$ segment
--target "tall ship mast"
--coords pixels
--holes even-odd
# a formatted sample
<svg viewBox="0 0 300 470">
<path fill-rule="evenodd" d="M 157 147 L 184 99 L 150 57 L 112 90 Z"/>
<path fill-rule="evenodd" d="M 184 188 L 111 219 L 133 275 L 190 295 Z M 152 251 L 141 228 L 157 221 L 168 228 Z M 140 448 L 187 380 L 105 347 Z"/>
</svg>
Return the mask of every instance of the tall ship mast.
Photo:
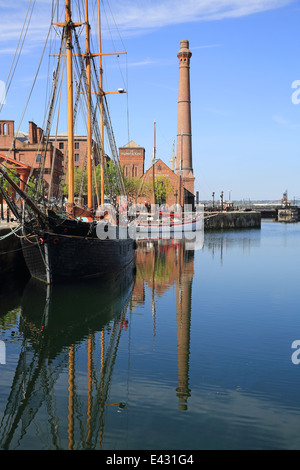
<svg viewBox="0 0 300 470">
<path fill-rule="evenodd" d="M 64 22 L 52 22 L 52 26 L 62 28 L 62 40 L 59 54 L 55 55 L 57 59 L 57 70 L 51 103 L 55 102 L 58 87 L 57 82 L 62 59 L 66 58 L 67 84 L 67 123 L 68 133 L 67 176 L 68 200 L 63 206 L 53 208 L 44 192 L 37 189 L 34 197 L 20 188 L 4 165 L 0 165 L 0 172 L 22 200 L 22 207 L 18 206 L 8 192 L 1 189 L 8 204 L 22 227 L 22 245 L 25 260 L 32 276 L 48 284 L 64 282 L 89 277 L 109 275 L 135 262 L 135 241 L 130 238 L 124 220 L 119 220 L 113 205 L 111 207 L 111 216 L 109 220 L 105 218 L 104 205 L 104 126 L 108 132 L 113 154 L 113 167 L 116 183 L 109 193 L 113 203 L 117 203 L 118 197 L 125 196 L 124 183 L 119 163 L 112 129 L 103 89 L 102 66 L 100 0 L 98 4 L 99 52 L 91 53 L 90 45 L 89 1 L 84 0 L 84 21 L 73 22 L 71 0 L 65 0 L 64 8 L 65 12 Z M 85 96 L 87 135 L 86 170 L 87 178 L 87 201 L 84 207 L 77 203 L 75 195 L 74 177 L 74 131 L 75 113 L 78 106 L 77 99 Z M 94 149 L 95 145 L 100 150 L 101 186 L 100 206 L 96 211 L 93 191 L 93 169 L 95 174 Z M 81 66 L 80 79 L 74 91 L 74 57 Z M 85 30 L 85 52 L 81 51 L 77 31 L 80 28 Z M 96 69 L 94 61 L 94 57 L 99 57 L 99 78 L 95 73 Z M 100 109 L 100 129 L 96 119 L 96 114 Z M 92 100 L 92 94 L 97 97 L 96 106 Z M 92 92 L 92 83 L 96 83 L 97 89 Z M 47 122 L 51 122 L 52 108 Z M 96 136 L 96 144 L 92 138 Z"/>
</svg>

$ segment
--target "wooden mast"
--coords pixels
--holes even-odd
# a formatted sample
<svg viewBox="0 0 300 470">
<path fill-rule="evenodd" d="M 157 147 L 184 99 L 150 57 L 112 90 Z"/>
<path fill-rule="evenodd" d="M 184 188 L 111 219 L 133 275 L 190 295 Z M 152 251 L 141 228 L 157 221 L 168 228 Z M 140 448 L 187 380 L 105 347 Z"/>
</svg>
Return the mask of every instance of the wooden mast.
<svg viewBox="0 0 300 470">
<path fill-rule="evenodd" d="M 70 0 L 65 0 L 65 16 L 66 38 L 67 69 L 67 83 L 68 105 L 68 199 L 70 206 L 71 211 L 74 204 L 74 134 L 73 111 L 73 81 L 72 48 L 72 26 L 71 13 Z"/>
<path fill-rule="evenodd" d="M 91 144 L 92 138 L 91 115 L 91 65 L 90 42 L 90 28 L 88 14 L 88 0 L 85 0 L 85 20 L 86 42 L 86 53 L 85 51 L 86 69 L 87 101 L 87 190 L 88 194 L 87 203 L 89 209 L 92 210 L 93 208 L 92 185 L 92 159 Z"/>
<path fill-rule="evenodd" d="M 102 52 L 101 29 L 101 17 L 100 4 L 100 0 L 98 0 L 98 19 L 99 41 L 99 77 L 100 99 L 100 124 L 101 146 L 100 150 L 101 180 L 100 205 L 104 204 L 104 133 L 103 110 L 103 79 L 102 56 Z"/>
<path fill-rule="evenodd" d="M 155 171 L 154 167 L 156 158 L 156 123 L 154 120 L 154 139 L 153 156 L 152 174 L 152 181 L 153 199 L 153 204 L 154 206 L 156 201 L 155 198 Z"/>
</svg>

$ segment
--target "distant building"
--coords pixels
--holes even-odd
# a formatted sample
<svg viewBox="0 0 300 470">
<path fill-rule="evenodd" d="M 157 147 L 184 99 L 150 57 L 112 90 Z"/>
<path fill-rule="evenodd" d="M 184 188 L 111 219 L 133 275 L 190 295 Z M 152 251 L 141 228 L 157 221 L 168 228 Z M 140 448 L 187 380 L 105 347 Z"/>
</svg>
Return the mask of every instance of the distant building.
<svg viewBox="0 0 300 470">
<path fill-rule="evenodd" d="M 152 189 L 153 177 L 153 169 L 154 171 L 154 179 L 161 177 L 166 177 L 172 188 L 164 202 L 166 204 L 170 207 L 177 203 L 182 206 L 185 204 L 194 204 L 194 195 L 189 191 L 189 187 L 185 187 L 186 183 L 182 176 L 177 174 L 160 159 L 157 160 L 148 170 L 144 171 L 145 149 L 131 141 L 126 145 L 119 148 L 119 157 L 120 163 L 124 176 L 129 178 L 138 177 L 142 179 L 141 191 L 142 193 L 143 185 L 145 184 Z M 137 202 L 143 204 L 146 202 L 153 204 L 153 197 L 151 193 L 149 197 L 142 196 L 138 197 Z"/>
<path fill-rule="evenodd" d="M 182 188 L 180 188 L 180 178 L 159 158 L 154 165 L 154 178 L 166 177 L 170 184 L 172 188 L 165 201 L 162 201 L 162 203 L 166 203 L 170 207 L 178 203 L 179 205 L 182 197 Z M 144 182 L 150 185 L 153 180 L 153 165 L 144 173 Z M 139 203 L 143 203 L 146 199 L 141 196 L 138 200 Z M 153 203 L 153 199 L 147 202 Z"/>
<path fill-rule="evenodd" d="M 19 185 L 24 188 L 28 175 L 37 178 L 44 163 L 44 180 L 46 184 L 46 188 L 49 188 L 51 176 L 52 173 L 52 195 L 57 196 L 63 171 L 63 154 L 58 150 L 55 151 L 52 141 L 46 144 L 43 130 L 37 126 L 34 122 L 29 121 L 29 133 L 19 132 L 14 132 L 14 120 L 0 120 L 0 161 L 7 161 L 7 167 L 14 167 L 22 180 Z"/>
<path fill-rule="evenodd" d="M 123 169 L 123 173 L 125 177 L 130 177 L 128 178 L 137 177 L 143 177 L 144 173 L 145 149 L 136 144 L 134 141 L 131 141 L 123 147 L 119 148 L 119 157 L 120 165 Z"/>
<path fill-rule="evenodd" d="M 74 163 L 75 167 L 86 167 L 87 149 L 87 136 L 81 136 L 74 134 Z M 67 133 L 61 133 L 56 136 L 50 136 L 49 139 L 59 150 L 63 156 L 63 163 L 65 167 L 67 167 L 68 157 L 68 137 Z M 98 146 L 94 140 L 92 143 L 92 158 L 93 156 L 95 167 L 100 163 L 100 150 Z M 104 155 L 104 162 L 107 162 L 111 159 L 106 155 Z"/>
</svg>

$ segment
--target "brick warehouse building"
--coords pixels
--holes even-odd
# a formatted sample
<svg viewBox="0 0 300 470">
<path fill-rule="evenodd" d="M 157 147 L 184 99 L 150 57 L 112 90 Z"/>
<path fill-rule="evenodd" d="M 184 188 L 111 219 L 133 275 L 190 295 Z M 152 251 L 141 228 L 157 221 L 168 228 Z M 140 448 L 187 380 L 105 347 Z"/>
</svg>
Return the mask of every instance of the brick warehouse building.
<svg viewBox="0 0 300 470">
<path fill-rule="evenodd" d="M 0 120 L 0 161 L 7 161 L 7 166 L 15 168 L 20 178 L 26 182 L 28 177 L 32 173 L 32 177 L 37 177 L 40 171 L 45 150 L 45 141 L 42 129 L 37 126 L 34 122 L 29 121 L 29 132 L 25 133 L 19 132 L 15 133 L 13 120 Z M 63 155 L 57 148 L 53 170 L 52 189 L 52 195 L 57 195 L 61 178 L 63 171 Z M 54 147 L 52 142 L 48 142 L 46 150 L 46 154 L 44 172 L 44 179 L 46 183 L 46 187 L 49 187 L 51 177 L 52 165 L 54 153 Z M 20 187 L 24 188 L 24 183 L 20 182 Z"/>
<path fill-rule="evenodd" d="M 13 120 L 0 120 L 0 161 L 6 161 L 9 168 L 14 167 L 21 179 L 20 186 L 23 190 L 26 187 L 22 181 L 27 182 L 28 176 L 32 173 L 36 178 L 40 170 L 45 148 L 45 140 L 43 134 L 43 130 L 37 126 L 34 122 L 29 122 L 29 132 L 15 132 Z M 68 141 L 66 132 L 56 136 L 50 136 L 47 147 L 44 174 L 44 178 L 47 188 L 50 182 L 54 150 L 56 147 L 56 153 L 52 184 L 52 195 L 57 196 L 61 179 L 64 172 L 64 167 L 67 166 L 67 155 Z M 75 167 L 86 167 L 87 144 L 87 140 L 86 136 L 74 135 L 74 161 Z M 97 166 L 100 160 L 100 153 L 96 144 L 94 143 L 93 148 L 94 161 Z M 109 161 L 109 157 L 105 154 L 104 159 L 105 163 Z"/>
<path fill-rule="evenodd" d="M 144 171 L 145 149 L 136 144 L 133 140 L 124 146 L 119 148 L 119 156 L 120 164 L 122 168 L 124 176 L 129 178 L 136 177 L 142 178 L 143 183 L 147 183 L 151 187 L 153 179 L 153 164 L 148 170 Z M 164 163 L 161 159 L 158 159 L 154 164 L 154 178 L 162 177 L 166 177 L 172 186 L 172 190 L 168 195 L 165 203 L 170 207 L 177 203 L 182 206 L 185 204 L 194 204 L 194 196 L 190 189 L 180 174 L 178 175 Z M 137 202 L 143 204 L 146 202 L 153 203 L 152 195 L 147 197 L 143 196 L 138 197 Z"/>
<path fill-rule="evenodd" d="M 87 137 L 74 134 L 74 163 L 75 167 L 86 167 L 87 147 Z M 56 136 L 50 136 L 49 141 L 53 143 L 59 149 L 63 156 L 63 165 L 67 167 L 67 158 L 68 142 L 68 138 L 67 133 L 61 133 Z M 97 166 L 100 162 L 100 150 L 97 144 L 93 140 L 92 145 L 92 153 L 94 160 L 94 164 Z M 106 163 L 111 159 L 106 155 L 104 155 L 104 162 Z"/>
</svg>

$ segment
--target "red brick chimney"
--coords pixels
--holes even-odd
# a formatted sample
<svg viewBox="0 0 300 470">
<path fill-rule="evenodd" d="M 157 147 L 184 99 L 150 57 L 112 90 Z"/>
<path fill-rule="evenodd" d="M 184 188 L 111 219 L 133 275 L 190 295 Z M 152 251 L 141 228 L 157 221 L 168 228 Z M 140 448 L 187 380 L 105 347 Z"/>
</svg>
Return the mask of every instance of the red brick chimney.
<svg viewBox="0 0 300 470">
<path fill-rule="evenodd" d="M 37 141 L 38 143 L 42 141 L 44 132 L 40 127 L 37 127 Z"/>
<path fill-rule="evenodd" d="M 31 121 L 29 121 L 29 143 L 32 144 L 36 144 L 37 142 L 37 127 L 35 123 Z"/>
<path fill-rule="evenodd" d="M 191 121 L 191 110 L 190 87 L 190 59 L 192 55 L 191 51 L 189 49 L 189 40 L 182 40 L 180 43 L 180 49 L 177 55 L 179 62 L 179 77 L 178 100 L 178 111 L 177 134 L 177 143 L 176 168 L 175 173 L 179 175 L 181 169 L 181 175 L 184 181 L 184 186 L 194 195 L 194 180 L 192 160 L 192 144 Z"/>
</svg>

